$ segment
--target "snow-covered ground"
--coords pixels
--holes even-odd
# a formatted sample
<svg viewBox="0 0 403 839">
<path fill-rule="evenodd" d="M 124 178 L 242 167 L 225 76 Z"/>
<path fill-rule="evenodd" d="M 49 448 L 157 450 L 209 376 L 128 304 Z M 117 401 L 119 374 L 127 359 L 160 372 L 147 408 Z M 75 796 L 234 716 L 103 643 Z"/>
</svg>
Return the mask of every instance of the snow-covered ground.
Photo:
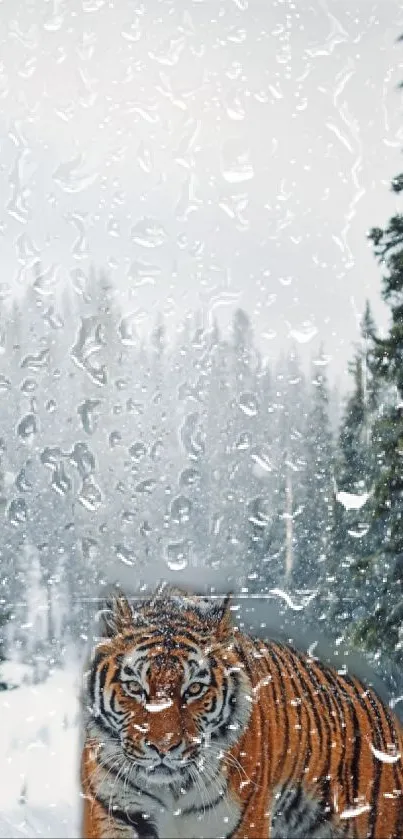
<svg viewBox="0 0 403 839">
<path fill-rule="evenodd" d="M 57 839 L 64 837 L 77 837 L 79 833 L 79 814 L 80 802 L 78 776 L 79 758 L 78 754 L 79 736 L 78 714 L 79 670 L 72 665 L 65 670 L 55 670 L 46 682 L 38 685 L 24 685 L 0 693 L 0 836 L 9 839 L 20 837 L 51 837 Z M 16 667 L 9 680 L 14 682 L 13 675 L 19 675 Z"/>
</svg>

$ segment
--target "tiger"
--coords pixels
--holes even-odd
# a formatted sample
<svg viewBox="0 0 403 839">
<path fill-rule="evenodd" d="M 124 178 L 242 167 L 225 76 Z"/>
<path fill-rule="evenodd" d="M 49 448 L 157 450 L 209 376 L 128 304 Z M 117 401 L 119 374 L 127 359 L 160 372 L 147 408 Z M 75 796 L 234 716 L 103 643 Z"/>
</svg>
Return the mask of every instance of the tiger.
<svg viewBox="0 0 403 839">
<path fill-rule="evenodd" d="M 403 839 L 403 730 L 399 721 L 375 692 L 349 673 L 339 671 L 287 643 L 257 639 L 242 632 L 234 624 L 230 597 L 204 597 L 169 586 L 139 603 L 120 593 L 112 596 L 102 613 L 102 627 L 84 675 L 82 697 L 83 719 L 83 743 L 81 759 L 82 839 L 186 839 Z"/>
</svg>

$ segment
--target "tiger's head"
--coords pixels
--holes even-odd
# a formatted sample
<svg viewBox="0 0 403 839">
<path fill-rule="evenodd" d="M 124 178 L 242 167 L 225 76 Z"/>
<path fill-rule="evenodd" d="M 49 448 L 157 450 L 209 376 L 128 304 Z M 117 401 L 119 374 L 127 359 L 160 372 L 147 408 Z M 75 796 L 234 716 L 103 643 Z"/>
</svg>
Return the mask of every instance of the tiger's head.
<svg viewBox="0 0 403 839">
<path fill-rule="evenodd" d="M 212 776 L 227 751 L 241 736 L 251 713 L 251 685 L 238 657 L 228 598 L 216 599 L 189 595 L 178 590 L 170 589 L 146 601 L 130 603 L 124 596 L 115 597 L 104 612 L 103 636 L 95 648 L 86 684 L 86 702 L 89 719 L 89 729 L 104 746 L 107 756 L 124 756 L 137 776 L 152 784 L 190 784 L 199 769 Z"/>
</svg>

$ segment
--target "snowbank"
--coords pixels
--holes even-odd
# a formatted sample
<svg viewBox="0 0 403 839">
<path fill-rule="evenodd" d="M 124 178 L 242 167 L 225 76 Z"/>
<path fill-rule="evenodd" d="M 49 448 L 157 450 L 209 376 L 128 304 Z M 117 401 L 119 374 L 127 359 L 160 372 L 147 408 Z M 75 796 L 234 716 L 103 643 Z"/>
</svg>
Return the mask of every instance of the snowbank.
<svg viewBox="0 0 403 839">
<path fill-rule="evenodd" d="M 79 810 L 80 803 L 78 777 L 79 758 L 78 753 L 79 732 L 78 721 L 78 671 L 71 667 L 66 671 L 56 671 L 44 684 L 24 686 L 0 693 L 0 757 L 1 775 L 0 796 L 0 837 L 51 837 L 55 839 L 78 836 Z"/>
</svg>

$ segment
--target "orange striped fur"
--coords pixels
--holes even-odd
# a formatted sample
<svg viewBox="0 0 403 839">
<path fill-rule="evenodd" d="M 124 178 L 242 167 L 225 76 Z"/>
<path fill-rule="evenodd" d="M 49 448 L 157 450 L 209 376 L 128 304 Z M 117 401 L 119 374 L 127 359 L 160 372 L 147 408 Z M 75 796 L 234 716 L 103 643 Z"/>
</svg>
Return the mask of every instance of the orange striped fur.
<svg viewBox="0 0 403 839">
<path fill-rule="evenodd" d="M 105 635 L 96 646 L 86 678 L 83 699 L 86 736 L 82 759 L 81 776 L 84 805 L 82 833 L 84 839 L 130 838 L 155 839 L 226 837 L 234 839 L 337 839 L 403 839 L 403 734 L 401 725 L 375 694 L 352 676 L 342 675 L 288 646 L 249 638 L 233 627 L 228 601 L 217 602 L 170 589 L 141 604 L 131 606 L 125 598 L 117 598 L 106 615 Z"/>
</svg>

